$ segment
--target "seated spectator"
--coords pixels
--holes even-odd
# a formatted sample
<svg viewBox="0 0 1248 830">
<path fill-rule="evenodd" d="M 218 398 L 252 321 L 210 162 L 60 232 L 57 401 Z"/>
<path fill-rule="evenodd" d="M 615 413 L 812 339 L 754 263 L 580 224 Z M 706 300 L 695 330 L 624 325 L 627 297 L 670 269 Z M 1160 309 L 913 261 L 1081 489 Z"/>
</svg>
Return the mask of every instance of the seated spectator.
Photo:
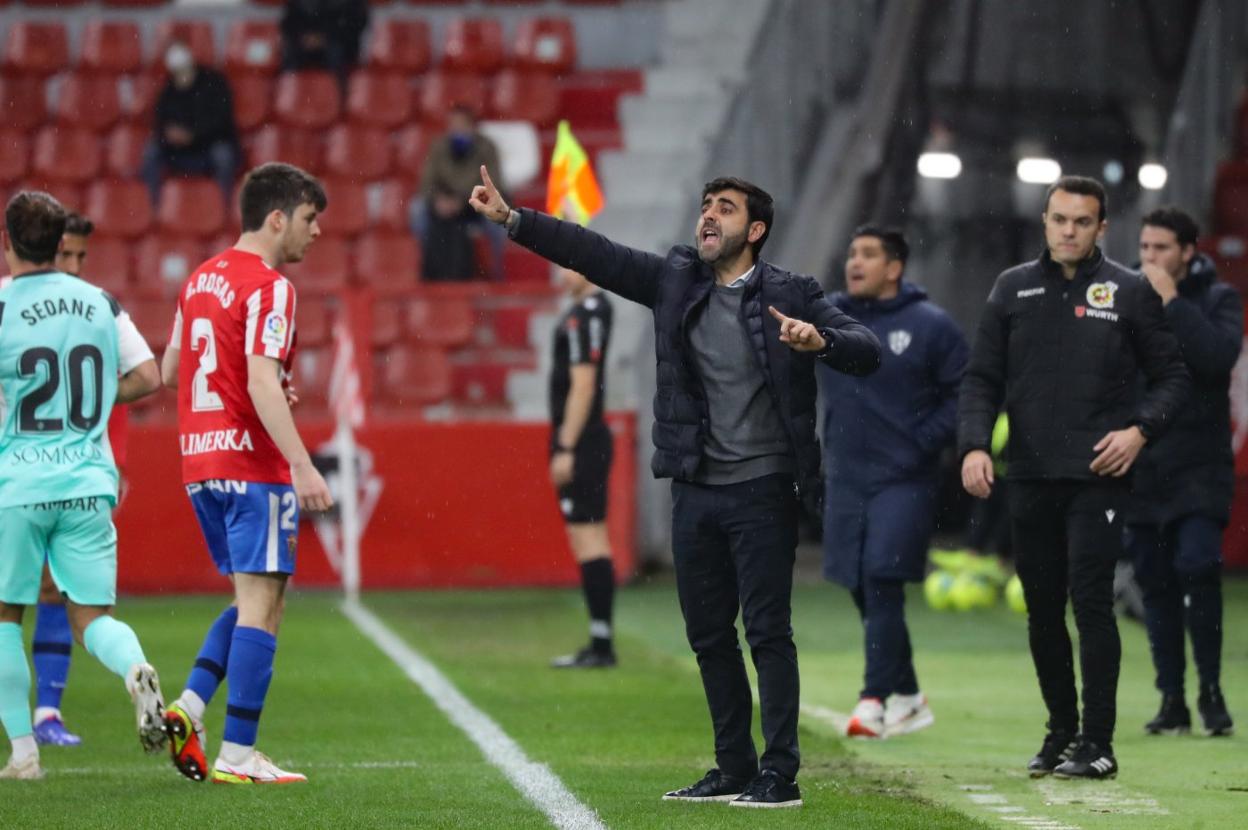
<svg viewBox="0 0 1248 830">
<path fill-rule="evenodd" d="M 283 70 L 325 69 L 335 73 L 344 88 L 350 71 L 358 65 L 361 47 L 361 39 L 369 19 L 369 5 L 367 0 L 288 0 L 280 25 L 283 42 Z"/>
<path fill-rule="evenodd" d="M 424 252 L 424 278 L 429 279 L 465 279 L 473 274 L 443 273 L 443 261 L 447 266 L 462 258 L 455 256 L 439 257 L 434 246 L 450 244 L 458 250 L 458 243 L 453 242 L 452 234 L 457 233 L 466 238 L 469 233 L 485 234 L 491 251 L 490 275 L 494 280 L 502 279 L 502 257 L 507 233 L 502 226 L 486 220 L 470 208 L 467 201 L 475 184 L 480 183 L 480 166 L 486 165 L 499 189 L 503 190 L 498 151 L 493 141 L 479 131 L 475 114 L 469 107 L 455 106 L 449 115 L 447 133 L 431 146 L 421 179 L 421 198 L 412 202 L 410 220 L 413 233 L 420 238 Z"/>
<path fill-rule="evenodd" d="M 229 204 L 241 154 L 234 120 L 231 89 L 225 76 L 211 68 L 198 66 L 189 47 L 179 42 L 173 42 L 166 51 L 165 64 L 169 78 L 157 101 L 155 111 L 155 133 L 144 152 L 142 176 L 150 191 L 153 204 L 158 202 L 162 181 L 170 173 L 186 176 L 212 176 L 220 186 L 225 204 Z"/>
</svg>

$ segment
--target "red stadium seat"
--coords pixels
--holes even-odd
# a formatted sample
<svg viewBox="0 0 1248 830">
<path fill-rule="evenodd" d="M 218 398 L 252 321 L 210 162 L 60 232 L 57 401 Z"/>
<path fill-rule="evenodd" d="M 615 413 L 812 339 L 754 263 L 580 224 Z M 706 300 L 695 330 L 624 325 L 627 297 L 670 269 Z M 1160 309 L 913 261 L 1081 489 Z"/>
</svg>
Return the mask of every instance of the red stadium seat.
<svg viewBox="0 0 1248 830">
<path fill-rule="evenodd" d="M 469 300 L 430 300 L 422 298 L 415 298 L 408 302 L 405 326 L 406 340 L 423 345 L 453 348 L 466 345 L 472 341 L 477 319 Z"/>
<path fill-rule="evenodd" d="M 139 122 L 150 129 L 156 102 L 166 83 L 165 77 L 152 73 L 141 73 L 120 78 L 119 90 L 121 114 L 124 119 Z"/>
<path fill-rule="evenodd" d="M 399 19 L 392 18 L 376 23 L 368 46 L 367 63 L 371 68 L 413 75 L 423 73 L 429 68 L 431 61 L 430 31 L 428 23 L 423 20 Z"/>
<path fill-rule="evenodd" d="M 28 174 L 30 151 L 30 143 L 24 131 L 5 127 L 0 129 L 0 182 L 12 182 L 22 179 Z"/>
<path fill-rule="evenodd" d="M 389 297 L 383 297 L 373 302 L 368 330 L 371 344 L 375 347 L 386 347 L 396 343 L 403 337 L 404 319 L 404 310 L 402 305 Z"/>
<path fill-rule="evenodd" d="M 60 123 L 98 131 L 105 131 L 120 119 L 121 107 L 117 80 L 114 76 L 82 73 L 72 73 L 62 79 L 53 107 L 54 118 Z"/>
<path fill-rule="evenodd" d="M 104 73 L 121 74 L 137 72 L 143 64 L 142 41 L 139 26 L 133 22 L 97 19 L 88 21 L 83 31 L 78 65 L 81 69 Z"/>
<path fill-rule="evenodd" d="M 343 124 L 339 124 L 331 129 L 326 138 L 326 154 L 325 169 L 330 174 L 359 181 L 368 181 L 383 178 L 391 169 L 391 144 L 389 134 L 380 128 Z"/>
<path fill-rule="evenodd" d="M 243 74 L 230 77 L 230 81 L 236 126 L 238 130 L 245 132 L 259 128 L 268 121 L 272 104 L 273 82 L 268 76 L 260 75 Z"/>
<path fill-rule="evenodd" d="M 516 32 L 513 63 L 519 68 L 533 70 L 542 70 L 556 74 L 572 71 L 577 63 L 577 50 L 574 30 L 571 21 L 565 18 L 539 17 L 526 19 L 520 22 Z"/>
<path fill-rule="evenodd" d="M 544 72 L 521 72 L 514 70 L 505 70 L 497 76 L 493 89 L 491 108 L 492 117 L 504 120 L 519 120 L 531 122 L 539 128 L 548 127 L 555 123 L 559 114 L 559 91 L 558 84 L 554 77 Z"/>
<path fill-rule="evenodd" d="M 412 125 L 400 131 L 395 138 L 395 169 L 397 174 L 412 180 L 418 180 L 422 173 L 429 146 L 425 130 L 419 125 Z"/>
<path fill-rule="evenodd" d="M 300 348 L 321 346 L 330 343 L 332 336 L 333 313 L 328 302 L 322 297 L 298 295 L 296 313 L 296 334 Z M 313 256 L 320 243 L 313 246 Z"/>
<path fill-rule="evenodd" d="M 331 73 L 318 71 L 284 73 L 277 79 L 274 95 L 274 114 L 281 121 L 292 126 L 314 129 L 324 128 L 336 121 L 339 115 L 340 103 L 340 94 L 337 81 Z"/>
<path fill-rule="evenodd" d="M 309 249 L 306 257 L 302 262 L 284 265 L 282 269 L 292 280 L 301 294 L 322 294 L 335 292 L 346 288 L 350 280 L 352 261 L 350 245 L 340 237 L 326 236 L 317 240 Z"/>
<path fill-rule="evenodd" d="M 379 290 L 405 290 L 417 284 L 420 267 L 420 256 L 418 244 L 409 234 L 397 233 L 373 232 L 362 236 L 356 244 L 355 255 L 356 275 L 358 280 Z"/>
<path fill-rule="evenodd" d="M 471 364 L 452 364 L 452 397 L 458 401 L 475 404 L 503 404 L 507 403 L 506 388 L 510 367 L 504 364 L 488 363 L 473 363 Z"/>
<path fill-rule="evenodd" d="M 140 298 L 131 300 L 125 307 L 140 332 L 154 351 L 163 350 L 170 338 L 177 305 L 167 299 Z"/>
<path fill-rule="evenodd" d="M 315 347 L 305 348 L 302 336 L 295 354 L 291 385 L 299 399 L 301 408 L 306 406 L 323 407 L 327 401 L 333 362 L 333 350 L 325 347 Z"/>
<path fill-rule="evenodd" d="M 122 178 L 131 178 L 139 175 L 144 150 L 152 135 L 150 126 L 124 123 L 114 128 L 105 139 L 106 155 L 105 163 L 108 174 Z"/>
<path fill-rule="evenodd" d="M 36 75 L 49 75 L 62 70 L 69 65 L 68 42 L 65 27 L 60 23 L 16 20 L 9 26 L 5 43 L 3 65 L 9 72 Z"/>
<path fill-rule="evenodd" d="M 120 7 L 151 7 L 165 5 L 170 0 L 102 0 L 103 4 L 107 6 Z"/>
<path fill-rule="evenodd" d="M 391 179 L 384 182 L 369 185 L 366 189 L 366 208 L 369 227 L 389 231 L 405 231 L 409 228 L 408 209 L 408 190 L 399 180 Z"/>
<path fill-rule="evenodd" d="M 81 186 L 77 183 L 53 179 L 40 176 L 36 173 L 10 189 L 10 195 L 20 190 L 36 190 L 49 193 L 68 209 L 73 210 L 79 210 L 83 202 Z"/>
<path fill-rule="evenodd" d="M 484 78 L 479 75 L 441 72 L 433 72 L 426 77 L 420 91 L 420 113 L 425 122 L 433 124 L 442 124 L 452 107 L 461 106 L 468 107 L 476 113 L 484 113 L 488 100 L 488 87 Z"/>
<path fill-rule="evenodd" d="M 94 132 L 86 129 L 48 126 L 40 130 L 35 136 L 32 169 L 35 175 L 51 180 L 81 183 L 94 177 L 99 171 L 101 164 L 101 152 L 100 141 Z"/>
<path fill-rule="evenodd" d="M 83 276 L 97 286 L 109 292 L 124 302 L 131 290 L 130 282 L 132 270 L 131 258 L 132 246 L 129 240 L 103 235 L 102 228 L 91 236 L 88 248 L 88 254 L 84 266 Z"/>
<path fill-rule="evenodd" d="M 152 55 L 152 64 L 163 67 L 165 53 L 172 42 L 176 41 L 184 43 L 190 48 L 197 63 L 206 66 L 216 66 L 216 54 L 212 24 L 206 20 L 182 20 L 165 18 L 159 22 L 156 29 L 155 46 Z"/>
<path fill-rule="evenodd" d="M 1227 162 L 1221 165 L 1217 172 L 1214 197 L 1214 218 L 1215 230 L 1221 234 L 1248 235 L 1248 160 Z"/>
<path fill-rule="evenodd" d="M 246 144 L 250 144 L 248 156 L 252 167 L 270 161 L 283 161 L 311 171 L 319 170 L 321 158 L 320 138 L 313 132 L 269 124 L 257 131 Z"/>
<path fill-rule="evenodd" d="M 322 231 L 326 236 L 352 237 L 366 230 L 370 224 L 366 186 L 351 178 L 324 179 L 323 184 L 328 201 L 327 212 L 318 220 Z"/>
<path fill-rule="evenodd" d="M 208 253 L 202 241 L 191 236 L 156 233 L 147 235 L 139 244 L 135 253 L 134 287 L 146 297 L 172 297 L 177 295 L 186 279 L 204 260 Z M 170 305 L 168 312 L 171 323 L 173 310 Z"/>
<path fill-rule="evenodd" d="M 433 349 L 427 350 L 413 349 L 397 346 L 384 351 L 374 352 L 374 373 L 379 382 L 375 384 L 379 397 L 394 404 L 410 406 L 436 403 L 447 399 L 451 392 L 451 368 L 443 351 Z"/>
<path fill-rule="evenodd" d="M 505 56 L 501 22 L 494 18 L 455 18 L 447 27 L 441 65 L 447 70 L 485 74 L 491 74 L 502 68 Z"/>
<path fill-rule="evenodd" d="M 281 55 L 280 38 L 277 21 L 273 20 L 239 19 L 231 25 L 226 41 L 225 69 L 232 74 L 249 73 L 272 74 L 279 68 Z"/>
<path fill-rule="evenodd" d="M 218 233 L 224 228 L 226 217 L 220 189 L 211 178 L 170 178 L 162 186 L 157 218 L 162 231 L 188 235 L 203 239 Z"/>
<path fill-rule="evenodd" d="M 23 5 L 34 7 L 68 7 L 85 4 L 88 0 L 65 0 L 65 3 L 60 0 L 24 0 Z"/>
<path fill-rule="evenodd" d="M 357 72 L 350 79 L 347 92 L 346 107 L 347 114 L 351 121 L 367 125 L 392 129 L 400 127 L 411 118 L 413 93 L 406 76 L 399 73 L 378 74 L 366 72 Z"/>
<path fill-rule="evenodd" d="M 0 76 L 0 118 L 6 127 L 29 130 L 43 123 L 46 117 L 46 101 L 43 80 L 38 78 Z"/>
<path fill-rule="evenodd" d="M 504 348 L 527 349 L 534 345 L 530 339 L 529 327 L 534 308 L 526 306 L 496 308 L 491 314 L 490 324 L 493 335 L 493 345 Z"/>
<path fill-rule="evenodd" d="M 84 213 L 95 222 L 104 234 L 131 239 L 141 236 L 148 231 L 152 223 L 152 212 L 149 195 L 144 184 L 136 180 L 121 181 L 98 181 L 88 186 L 85 197 Z"/>
</svg>

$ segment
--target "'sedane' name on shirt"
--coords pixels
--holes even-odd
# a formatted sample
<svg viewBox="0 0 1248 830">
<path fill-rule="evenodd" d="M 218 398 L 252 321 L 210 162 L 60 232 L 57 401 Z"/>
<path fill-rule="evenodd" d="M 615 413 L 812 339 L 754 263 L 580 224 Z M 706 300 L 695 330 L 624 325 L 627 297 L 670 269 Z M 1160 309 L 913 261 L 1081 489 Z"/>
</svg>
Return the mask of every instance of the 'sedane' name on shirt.
<svg viewBox="0 0 1248 830">
<path fill-rule="evenodd" d="M 32 327 L 41 321 L 65 314 L 69 314 L 82 317 L 88 321 L 93 321 L 95 306 L 80 299 L 68 300 L 64 298 L 42 300 L 34 303 L 20 312 L 21 317 Z"/>
<path fill-rule="evenodd" d="M 197 275 L 195 280 L 186 284 L 185 299 L 189 299 L 197 294 L 207 293 L 217 298 L 223 308 L 229 308 L 236 298 L 236 294 L 225 276 L 212 272 L 205 272 Z"/>
</svg>

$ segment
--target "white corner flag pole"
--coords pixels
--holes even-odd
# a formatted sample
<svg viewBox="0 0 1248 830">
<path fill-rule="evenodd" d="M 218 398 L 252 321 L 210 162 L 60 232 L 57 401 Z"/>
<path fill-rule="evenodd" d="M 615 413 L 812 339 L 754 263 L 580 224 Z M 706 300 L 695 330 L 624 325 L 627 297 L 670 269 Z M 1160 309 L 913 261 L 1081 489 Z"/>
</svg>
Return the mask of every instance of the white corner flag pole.
<svg viewBox="0 0 1248 830">
<path fill-rule="evenodd" d="M 334 333 L 335 347 L 334 363 L 330 380 L 330 392 L 334 407 L 336 424 L 335 441 L 338 458 L 338 505 L 340 521 L 341 578 L 345 596 L 348 601 L 357 601 L 361 584 L 359 493 L 357 470 L 357 448 L 354 429 L 363 424 L 364 416 L 360 379 L 356 366 L 354 343 L 348 326 L 341 320 L 336 324 Z"/>
</svg>

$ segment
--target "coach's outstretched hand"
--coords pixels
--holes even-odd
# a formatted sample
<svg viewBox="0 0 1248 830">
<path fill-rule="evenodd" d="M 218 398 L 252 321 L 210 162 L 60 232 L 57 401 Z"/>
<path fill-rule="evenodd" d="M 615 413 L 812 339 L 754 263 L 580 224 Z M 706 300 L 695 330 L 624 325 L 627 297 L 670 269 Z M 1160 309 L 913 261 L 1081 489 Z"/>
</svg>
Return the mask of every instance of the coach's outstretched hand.
<svg viewBox="0 0 1248 830">
<path fill-rule="evenodd" d="M 826 341 L 813 324 L 785 316 L 772 306 L 768 306 L 769 314 L 781 323 L 779 340 L 795 351 L 802 352 L 815 352 L 820 351 L 826 347 Z"/>
<path fill-rule="evenodd" d="M 510 207 L 504 200 L 492 181 L 485 165 L 480 168 L 483 184 L 474 187 L 468 203 L 482 216 L 498 224 L 503 224 L 507 219 L 510 213 Z"/>
</svg>

